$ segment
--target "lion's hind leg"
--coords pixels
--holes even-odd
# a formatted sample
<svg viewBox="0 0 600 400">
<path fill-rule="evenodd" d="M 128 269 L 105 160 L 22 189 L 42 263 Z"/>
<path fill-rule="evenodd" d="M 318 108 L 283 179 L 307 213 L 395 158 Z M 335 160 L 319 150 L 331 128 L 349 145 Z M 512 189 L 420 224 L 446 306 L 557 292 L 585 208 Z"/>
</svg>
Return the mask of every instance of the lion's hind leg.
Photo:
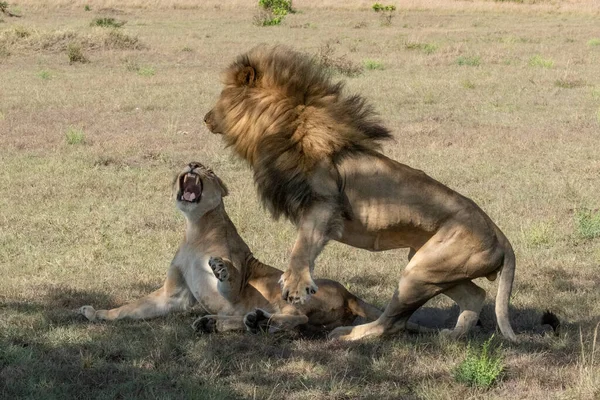
<svg viewBox="0 0 600 400">
<path fill-rule="evenodd" d="M 460 313 L 455 328 L 451 330 L 446 329 L 441 332 L 443 334 L 453 338 L 458 338 L 463 336 L 477 323 L 486 295 L 486 291 L 471 281 L 465 281 L 445 291 L 444 294 L 453 300 L 460 308 Z"/>
</svg>

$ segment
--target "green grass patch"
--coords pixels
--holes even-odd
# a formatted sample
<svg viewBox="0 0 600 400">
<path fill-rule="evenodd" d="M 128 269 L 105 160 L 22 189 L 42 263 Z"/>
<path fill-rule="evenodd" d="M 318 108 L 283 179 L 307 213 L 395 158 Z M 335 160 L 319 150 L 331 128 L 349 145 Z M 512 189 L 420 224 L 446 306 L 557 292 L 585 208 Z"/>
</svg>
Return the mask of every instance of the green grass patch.
<svg viewBox="0 0 600 400">
<path fill-rule="evenodd" d="M 367 70 L 384 70 L 385 68 L 382 62 L 376 60 L 366 59 L 368 60 L 364 60 L 363 64 Z"/>
<path fill-rule="evenodd" d="M 528 64 L 531 66 L 536 67 L 547 68 L 551 68 L 555 65 L 553 60 L 548 58 L 548 59 L 543 58 L 542 56 L 538 54 L 530 58 Z"/>
<path fill-rule="evenodd" d="M 537 222 L 526 228 L 522 230 L 522 234 L 524 243 L 530 247 L 539 247 L 549 245 L 553 241 L 554 233 L 554 224 L 546 222 Z"/>
<path fill-rule="evenodd" d="M 591 38 L 587 43 L 587 45 L 591 47 L 600 46 L 600 38 Z"/>
<path fill-rule="evenodd" d="M 95 18 L 90 24 L 90 26 L 93 26 L 109 28 L 117 28 L 121 27 L 125 25 L 126 21 L 117 20 L 117 19 L 109 17 L 102 17 L 100 18 Z"/>
<path fill-rule="evenodd" d="M 600 211 L 598 210 L 580 209 L 575 212 L 575 223 L 577 234 L 581 237 L 585 239 L 591 239 L 600 237 Z M 599 111 L 599 118 L 600 116 L 600 109 Z"/>
<path fill-rule="evenodd" d="M 456 61 L 457 64 L 461 66 L 480 66 L 481 64 L 481 58 L 478 56 L 459 56 Z"/>
<path fill-rule="evenodd" d="M 47 70 L 42 70 L 38 72 L 37 75 L 39 77 L 43 80 L 49 80 L 52 78 L 52 74 Z"/>
<path fill-rule="evenodd" d="M 85 135 L 84 130 L 80 128 L 70 127 L 67 131 L 65 135 L 67 144 L 71 145 L 75 145 L 84 144 L 85 142 Z"/>
<path fill-rule="evenodd" d="M 439 46 L 437 44 L 433 43 L 406 42 L 404 47 L 408 50 L 416 50 L 424 52 L 426 54 L 431 54 L 438 50 Z"/>
<path fill-rule="evenodd" d="M 490 388 L 501 379 L 502 374 L 504 370 L 503 359 L 499 353 L 499 349 L 491 347 L 493 336 L 482 344 L 482 348 L 478 350 L 469 345 L 467 349 L 467 355 L 464 361 L 460 363 L 454 372 L 455 379 L 459 382 L 471 386 L 482 388 Z"/>
<path fill-rule="evenodd" d="M 150 76 L 154 76 L 156 72 L 154 67 L 150 66 L 142 66 L 144 67 L 140 67 L 137 71 L 138 75 L 148 77 Z"/>
</svg>

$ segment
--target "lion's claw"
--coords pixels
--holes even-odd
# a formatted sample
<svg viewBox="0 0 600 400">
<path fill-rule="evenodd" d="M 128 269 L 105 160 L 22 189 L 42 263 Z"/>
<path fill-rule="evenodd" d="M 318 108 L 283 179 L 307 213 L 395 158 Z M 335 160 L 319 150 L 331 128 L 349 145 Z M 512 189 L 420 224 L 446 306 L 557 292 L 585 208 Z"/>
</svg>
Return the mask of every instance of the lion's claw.
<svg viewBox="0 0 600 400">
<path fill-rule="evenodd" d="M 217 329 L 216 325 L 218 320 L 213 316 L 203 316 L 198 318 L 192 323 L 192 327 L 196 333 L 216 333 Z"/>
<path fill-rule="evenodd" d="M 306 277 L 299 277 L 286 271 L 281 277 L 279 281 L 282 293 L 282 298 L 289 303 L 293 304 L 298 303 L 304 304 L 311 296 L 317 292 L 318 288 L 308 273 Z"/>
</svg>

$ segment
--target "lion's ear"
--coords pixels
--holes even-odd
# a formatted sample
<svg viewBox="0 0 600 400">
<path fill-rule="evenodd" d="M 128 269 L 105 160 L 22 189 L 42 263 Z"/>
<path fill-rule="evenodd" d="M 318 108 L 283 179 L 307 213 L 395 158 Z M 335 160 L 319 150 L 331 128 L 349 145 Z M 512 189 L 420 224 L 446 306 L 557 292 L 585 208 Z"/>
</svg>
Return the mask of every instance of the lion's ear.
<svg viewBox="0 0 600 400">
<path fill-rule="evenodd" d="M 250 66 L 245 66 L 238 72 L 237 77 L 237 81 L 239 85 L 244 86 L 254 86 L 256 79 L 256 72 L 254 68 Z"/>
<path fill-rule="evenodd" d="M 219 177 L 215 176 L 216 178 L 216 180 L 221 190 L 221 196 L 223 197 L 227 196 L 229 192 L 227 187 Z"/>
</svg>

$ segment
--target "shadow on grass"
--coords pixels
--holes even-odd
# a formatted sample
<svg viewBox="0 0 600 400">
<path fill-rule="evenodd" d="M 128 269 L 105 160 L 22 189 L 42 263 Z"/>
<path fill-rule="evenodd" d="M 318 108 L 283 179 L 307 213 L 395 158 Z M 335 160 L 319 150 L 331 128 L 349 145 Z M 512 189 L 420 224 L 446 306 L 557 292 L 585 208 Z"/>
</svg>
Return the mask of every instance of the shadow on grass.
<svg viewBox="0 0 600 400">
<path fill-rule="evenodd" d="M 269 397 L 280 398 L 287 394 L 305 392 L 307 397 L 355 398 L 416 398 L 415 385 L 426 380 L 449 380 L 450 372 L 441 359 L 456 357 L 456 349 L 434 336 L 400 335 L 390 339 L 367 340 L 356 343 L 344 343 L 286 335 L 251 335 L 242 333 L 196 336 L 189 327 L 195 316 L 185 313 L 149 321 L 89 322 L 74 312 L 80 305 L 117 306 L 112 298 L 102 293 L 77 290 L 66 286 L 49 286 L 40 291 L 40 302 L 1 301 L 0 316 L 12 325 L 0 333 L 0 398 L 191 398 L 204 399 Z M 528 309 L 511 309 L 511 319 L 523 342 L 503 345 L 517 352 L 530 354 L 549 353 L 554 338 L 545 336 L 540 324 L 542 310 Z M 458 307 L 434 308 L 425 307 L 415 313 L 413 321 L 435 328 L 452 328 L 458 315 Z M 466 347 L 467 341 L 479 344 L 486 340 L 496 329 L 493 306 L 487 304 L 482 313 L 480 329 L 458 344 L 459 348 Z M 577 361 L 577 335 L 572 335 L 572 342 L 559 351 L 545 356 L 561 366 Z M 424 360 L 440 366 L 431 370 L 416 367 Z M 581 325 L 591 326 L 594 321 L 582 321 Z M 368 383 L 370 395 L 365 397 L 365 387 Z"/>
</svg>

